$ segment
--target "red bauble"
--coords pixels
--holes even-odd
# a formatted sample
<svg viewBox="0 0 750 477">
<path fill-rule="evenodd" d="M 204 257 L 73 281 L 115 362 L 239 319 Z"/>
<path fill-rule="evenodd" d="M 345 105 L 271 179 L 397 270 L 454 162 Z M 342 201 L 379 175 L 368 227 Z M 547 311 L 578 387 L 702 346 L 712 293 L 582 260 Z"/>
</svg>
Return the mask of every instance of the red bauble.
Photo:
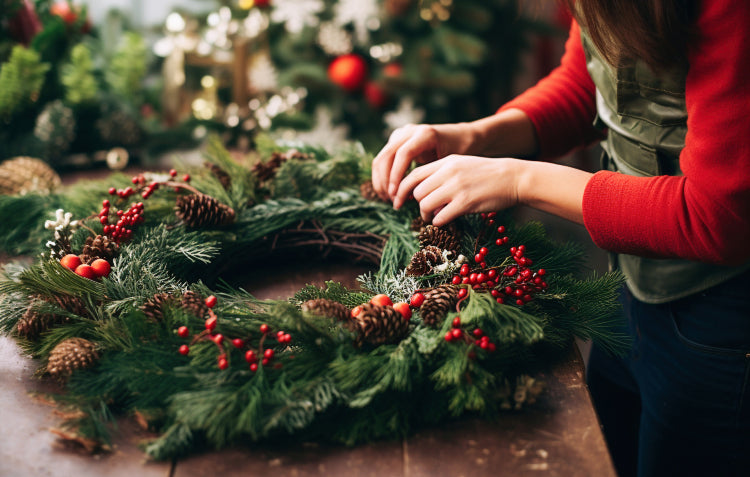
<svg viewBox="0 0 750 477">
<path fill-rule="evenodd" d="M 366 78 L 367 72 L 367 66 L 365 60 L 361 56 L 354 54 L 346 54 L 338 57 L 331 62 L 328 68 L 328 76 L 331 81 L 348 91 L 356 91 L 362 86 Z"/>
<path fill-rule="evenodd" d="M 60 261 L 61 265 L 71 270 L 75 271 L 78 266 L 81 265 L 81 260 L 79 256 L 74 254 L 68 254 L 64 256 Z"/>
<path fill-rule="evenodd" d="M 81 264 L 75 269 L 75 273 L 81 276 L 91 280 L 95 280 L 98 276 L 94 270 L 90 265 L 85 264 Z"/>
<path fill-rule="evenodd" d="M 95 259 L 91 264 L 91 266 L 98 277 L 106 277 L 110 274 L 111 270 L 111 266 L 107 260 L 101 259 Z"/>
<path fill-rule="evenodd" d="M 60 1 L 53 3 L 50 7 L 50 14 L 62 18 L 65 23 L 69 25 L 74 23 L 78 17 L 78 12 L 71 9 L 71 5 L 66 1 Z"/>
<path fill-rule="evenodd" d="M 383 69 L 383 74 L 387 77 L 398 77 L 402 74 L 403 68 L 400 63 L 388 63 Z"/>
<path fill-rule="evenodd" d="M 363 308 L 360 304 L 359 306 L 354 307 L 351 311 L 351 317 L 357 317 L 361 312 Z"/>
<path fill-rule="evenodd" d="M 370 299 L 370 303 L 375 305 L 384 306 L 393 306 L 393 303 L 391 299 L 387 295 L 383 294 L 377 294 Z"/>
<path fill-rule="evenodd" d="M 388 102 L 388 98 L 385 92 L 377 83 L 371 82 L 367 82 L 364 87 L 364 95 L 368 103 L 374 108 L 378 109 L 383 107 Z"/>
<path fill-rule="evenodd" d="M 412 307 L 419 308 L 423 304 L 425 300 L 425 296 L 424 294 L 420 292 L 415 292 L 410 299 L 410 303 Z"/>
<path fill-rule="evenodd" d="M 409 304 L 408 304 L 404 302 L 400 302 L 393 305 L 393 308 L 401 314 L 405 320 L 410 320 L 412 313 Z"/>
</svg>

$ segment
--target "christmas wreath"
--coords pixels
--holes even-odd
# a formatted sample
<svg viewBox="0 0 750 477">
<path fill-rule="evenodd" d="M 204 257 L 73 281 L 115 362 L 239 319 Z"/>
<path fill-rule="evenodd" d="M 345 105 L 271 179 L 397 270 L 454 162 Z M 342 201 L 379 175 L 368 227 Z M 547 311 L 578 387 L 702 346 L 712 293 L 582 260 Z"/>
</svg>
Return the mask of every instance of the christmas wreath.
<svg viewBox="0 0 750 477">
<path fill-rule="evenodd" d="M 580 278 L 584 255 L 580 245 L 552 243 L 539 223 L 513 224 L 507 214 L 490 212 L 466 217 L 445 228 L 422 223 L 414 204 L 397 211 L 377 199 L 368 180 L 371 156 L 355 144 L 331 154 L 319 148 L 282 144 L 259 137 L 255 153 L 237 159 L 214 140 L 206 150 L 206 167 L 183 172 L 114 174 L 104 182 L 86 182 L 56 193 L 0 197 L 1 247 L 10 253 L 44 252 L 31 265 L 7 264 L 0 287 L 0 327 L 41 363 L 39 373 L 58 379 L 65 387 L 55 401 L 75 410 L 56 432 L 91 448 L 107 447 L 107 423 L 115 415 L 134 415 L 160 434 L 143 445 L 150 458 L 166 459 L 201 446 L 222 447 L 241 440 L 260 441 L 279 438 L 330 439 L 348 444 L 405 435 L 418 426 L 432 424 L 468 413 L 489 417 L 533 401 L 543 387 L 535 376 L 566 350 L 575 336 L 595 341 L 615 353 L 622 349 L 625 337 L 618 331 L 617 290 L 622 281 L 618 274 Z M 377 263 L 377 272 L 360 276 L 357 290 L 329 281 L 322 287 L 307 285 L 287 300 L 263 301 L 221 279 L 231 270 L 251 268 L 255 260 L 275 250 L 307 246 L 338 249 L 355 258 Z"/>
</svg>

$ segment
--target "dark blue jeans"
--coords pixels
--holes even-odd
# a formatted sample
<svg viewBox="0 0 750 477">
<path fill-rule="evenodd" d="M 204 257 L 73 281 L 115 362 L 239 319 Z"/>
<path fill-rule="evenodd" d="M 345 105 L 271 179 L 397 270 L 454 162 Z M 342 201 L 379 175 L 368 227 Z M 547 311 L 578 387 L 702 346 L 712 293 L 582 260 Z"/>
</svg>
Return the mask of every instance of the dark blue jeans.
<svg viewBox="0 0 750 477">
<path fill-rule="evenodd" d="M 633 343 L 630 353 L 623 359 L 610 356 L 594 346 L 587 371 L 588 384 L 614 462 L 620 476 L 750 476 L 750 272 L 740 276 L 704 292 L 666 304 L 653 305 L 640 302 L 626 289 L 621 298 Z"/>
</svg>

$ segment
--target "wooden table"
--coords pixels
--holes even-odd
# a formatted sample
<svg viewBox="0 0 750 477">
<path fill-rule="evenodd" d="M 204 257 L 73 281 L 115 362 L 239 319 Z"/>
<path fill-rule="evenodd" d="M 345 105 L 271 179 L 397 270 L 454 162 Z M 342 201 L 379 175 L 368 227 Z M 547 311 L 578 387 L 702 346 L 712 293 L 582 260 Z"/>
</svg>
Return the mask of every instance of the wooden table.
<svg viewBox="0 0 750 477">
<path fill-rule="evenodd" d="M 194 477 L 201 476 L 385 476 L 424 477 L 459 476 L 581 476 L 614 477 L 615 473 L 584 380 L 584 367 L 578 350 L 573 346 L 565 360 L 552 368 L 544 377 L 548 386 L 538 402 L 524 411 L 506 413 L 498 422 L 464 419 L 421 431 L 402 441 L 381 442 L 350 448 L 320 444 L 313 442 L 283 446 L 249 446 L 216 451 L 168 462 L 146 462 L 136 443 L 146 436 L 131 419 L 120 419 L 112 454 L 89 456 L 60 446 L 48 429 L 56 425 L 53 408 L 30 397 L 29 392 L 54 390 L 53 384 L 30 377 L 38 364 L 23 356 L 12 339 L 0 336 L 0 427 L 0 475 L 5 477 L 48 476 L 146 476 Z M 261 272 L 247 283 L 246 289 L 260 298 L 279 298 L 289 296 L 307 282 L 322 285 L 325 280 L 335 280 L 351 286 L 356 276 L 367 269 L 353 264 L 318 263 L 304 265 L 284 265 L 252 269 Z"/>
</svg>

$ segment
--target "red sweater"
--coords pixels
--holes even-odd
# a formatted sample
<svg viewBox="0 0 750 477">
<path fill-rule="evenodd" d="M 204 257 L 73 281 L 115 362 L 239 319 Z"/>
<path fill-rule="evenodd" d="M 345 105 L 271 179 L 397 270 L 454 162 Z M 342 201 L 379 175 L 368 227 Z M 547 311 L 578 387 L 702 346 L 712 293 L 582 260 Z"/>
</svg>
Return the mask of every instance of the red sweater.
<svg viewBox="0 0 750 477">
<path fill-rule="evenodd" d="M 594 242 L 600 247 L 611 251 L 653 257 L 678 257 L 723 264 L 741 264 L 750 257 L 750 1 L 712 0 L 702 2 L 698 22 L 698 39 L 688 52 L 690 67 L 686 80 L 687 134 L 679 163 L 684 176 L 635 177 L 607 171 L 597 172 L 587 184 L 582 202 L 584 223 Z M 597 137 L 592 125 L 595 114 L 595 87 L 587 71 L 578 26 L 574 21 L 560 66 L 535 86 L 500 109 L 517 108 L 526 112 L 536 128 L 543 157 L 559 156 L 577 147 L 589 144 Z"/>
</svg>

